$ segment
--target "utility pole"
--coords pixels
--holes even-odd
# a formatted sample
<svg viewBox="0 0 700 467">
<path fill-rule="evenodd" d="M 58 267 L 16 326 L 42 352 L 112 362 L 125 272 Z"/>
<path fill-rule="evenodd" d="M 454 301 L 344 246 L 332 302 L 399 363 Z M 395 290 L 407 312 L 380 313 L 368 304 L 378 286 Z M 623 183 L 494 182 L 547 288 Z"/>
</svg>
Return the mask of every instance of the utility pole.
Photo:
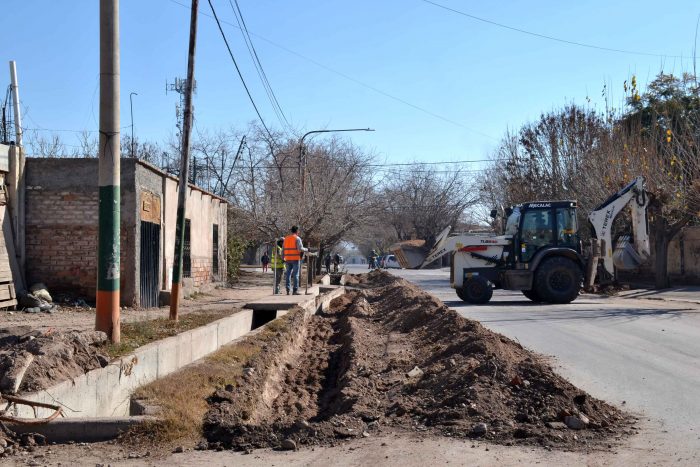
<svg viewBox="0 0 700 467">
<path fill-rule="evenodd" d="M 10 196 L 10 203 L 15 244 L 15 261 L 11 261 L 11 265 L 16 261 L 16 275 L 13 271 L 16 292 L 25 293 L 26 250 L 25 225 L 25 156 L 24 152 L 19 92 L 19 85 L 15 61 L 10 61 L 11 97 L 12 96 L 15 131 L 14 157 L 10 157 L 9 166 L 10 172 L 7 178 Z M 9 139 L 6 129 L 5 136 Z"/>
<path fill-rule="evenodd" d="M 23 146 L 23 140 L 21 122 L 21 117 L 19 95 L 19 88 L 15 61 L 9 61 L 11 81 L 11 92 L 13 104 L 14 121 L 16 134 L 15 145 L 21 147 Z"/>
<path fill-rule="evenodd" d="M 113 343 L 120 343 L 120 144 L 120 70 L 119 47 L 119 0 L 100 0 L 100 89 L 99 134 L 99 214 L 98 237 L 98 267 L 96 309 L 96 330 L 105 332 Z"/>
<path fill-rule="evenodd" d="M 192 99 L 194 79 L 194 72 L 197 24 L 198 0 L 192 0 L 189 44 L 188 63 L 184 109 L 184 116 L 181 151 L 181 167 L 179 179 L 175 247 L 170 306 L 170 320 L 178 321 L 184 242 L 184 233 L 186 209 L 186 198 L 188 182 L 188 172 L 192 118 Z"/>
</svg>

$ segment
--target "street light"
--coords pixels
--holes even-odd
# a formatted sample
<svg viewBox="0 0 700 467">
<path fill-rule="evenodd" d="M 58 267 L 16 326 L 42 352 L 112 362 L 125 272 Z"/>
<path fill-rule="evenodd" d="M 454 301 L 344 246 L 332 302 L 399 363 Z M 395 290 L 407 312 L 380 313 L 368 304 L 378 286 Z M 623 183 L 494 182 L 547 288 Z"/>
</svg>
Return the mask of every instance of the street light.
<svg viewBox="0 0 700 467">
<path fill-rule="evenodd" d="M 129 96 L 130 102 L 131 125 L 131 157 L 133 158 L 135 157 L 134 146 L 134 133 L 133 112 L 133 107 L 132 96 L 135 95 L 139 95 L 135 92 L 131 92 Z"/>
<path fill-rule="evenodd" d="M 299 151 L 299 175 L 301 182 L 301 189 L 303 194 L 305 191 L 305 175 L 306 161 L 303 154 L 303 147 L 304 139 L 308 136 L 314 134 L 320 133 L 343 132 L 370 131 L 375 131 L 374 129 L 366 128 L 356 128 L 354 129 L 323 130 L 318 130 L 310 131 L 304 134 L 300 140 Z"/>
</svg>

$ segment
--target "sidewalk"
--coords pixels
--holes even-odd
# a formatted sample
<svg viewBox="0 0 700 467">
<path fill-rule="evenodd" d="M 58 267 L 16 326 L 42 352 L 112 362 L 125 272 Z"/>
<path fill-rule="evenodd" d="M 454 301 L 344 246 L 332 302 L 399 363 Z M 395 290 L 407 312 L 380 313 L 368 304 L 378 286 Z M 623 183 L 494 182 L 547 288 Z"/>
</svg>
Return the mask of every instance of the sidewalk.
<svg viewBox="0 0 700 467">
<path fill-rule="evenodd" d="M 700 286 L 682 286 L 680 287 L 674 287 L 667 289 L 660 290 L 650 289 L 636 289 L 619 292 L 616 296 L 624 298 L 657 300 L 682 302 L 700 304 Z"/>
<path fill-rule="evenodd" d="M 186 298 L 181 301 L 180 314 L 198 313 L 202 314 L 228 312 L 232 314 L 242 309 L 244 305 L 250 301 L 272 295 L 272 274 L 263 274 L 259 272 L 246 270 L 242 273 L 238 282 L 228 287 L 222 288 L 215 288 L 205 293 L 200 293 L 191 298 Z M 58 310 L 51 314 L 43 313 L 32 314 L 21 311 L 0 311 L 0 327 L 28 326 L 33 330 L 72 331 L 70 330 L 85 331 L 94 329 L 95 317 L 95 307 L 82 307 L 60 306 Z M 167 318 L 169 314 L 169 307 L 142 309 L 124 307 L 120 312 L 121 323 L 128 323 L 148 321 L 160 318 Z"/>
</svg>

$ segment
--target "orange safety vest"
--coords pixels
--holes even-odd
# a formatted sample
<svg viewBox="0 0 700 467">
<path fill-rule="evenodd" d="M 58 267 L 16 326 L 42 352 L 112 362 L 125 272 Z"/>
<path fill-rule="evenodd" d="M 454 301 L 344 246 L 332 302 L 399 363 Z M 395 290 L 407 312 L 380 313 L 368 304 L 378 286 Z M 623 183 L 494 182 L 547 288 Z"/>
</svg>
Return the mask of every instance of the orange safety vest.
<svg viewBox="0 0 700 467">
<path fill-rule="evenodd" d="M 296 261 L 301 259 L 301 254 L 297 247 L 297 240 L 298 236 L 295 234 L 291 234 L 285 237 L 283 245 L 283 253 L 285 261 Z"/>
</svg>

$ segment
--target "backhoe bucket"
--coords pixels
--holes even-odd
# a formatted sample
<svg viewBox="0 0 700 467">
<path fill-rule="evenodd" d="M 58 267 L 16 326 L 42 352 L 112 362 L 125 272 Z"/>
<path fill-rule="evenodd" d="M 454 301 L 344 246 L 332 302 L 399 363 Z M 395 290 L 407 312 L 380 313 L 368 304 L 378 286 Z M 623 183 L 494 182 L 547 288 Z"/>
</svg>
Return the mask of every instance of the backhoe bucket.
<svg viewBox="0 0 700 467">
<path fill-rule="evenodd" d="M 630 242 L 630 236 L 621 236 L 618 241 L 615 249 L 613 253 L 613 262 L 616 268 L 622 270 L 629 270 L 638 268 L 642 264 L 644 263 L 644 258 L 641 257 Z"/>
</svg>

